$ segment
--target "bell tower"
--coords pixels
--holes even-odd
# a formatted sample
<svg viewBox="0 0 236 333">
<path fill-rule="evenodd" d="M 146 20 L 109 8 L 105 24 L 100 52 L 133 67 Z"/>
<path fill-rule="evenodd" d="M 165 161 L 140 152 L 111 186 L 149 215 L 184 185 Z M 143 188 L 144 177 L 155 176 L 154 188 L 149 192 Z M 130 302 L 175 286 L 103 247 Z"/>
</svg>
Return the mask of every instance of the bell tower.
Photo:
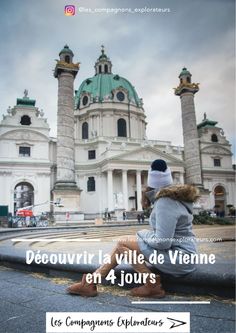
<svg viewBox="0 0 236 333">
<path fill-rule="evenodd" d="M 184 145 L 184 156 L 186 172 L 186 184 L 193 184 L 197 186 L 202 187 L 202 183 L 201 164 L 200 155 L 199 138 L 197 128 L 195 110 L 194 100 L 194 96 L 199 90 L 199 83 L 191 83 L 191 73 L 184 67 L 181 72 L 179 76 L 180 81 L 178 86 L 175 90 L 175 95 L 180 96 L 181 104 L 182 118 L 182 122 Z"/>
</svg>

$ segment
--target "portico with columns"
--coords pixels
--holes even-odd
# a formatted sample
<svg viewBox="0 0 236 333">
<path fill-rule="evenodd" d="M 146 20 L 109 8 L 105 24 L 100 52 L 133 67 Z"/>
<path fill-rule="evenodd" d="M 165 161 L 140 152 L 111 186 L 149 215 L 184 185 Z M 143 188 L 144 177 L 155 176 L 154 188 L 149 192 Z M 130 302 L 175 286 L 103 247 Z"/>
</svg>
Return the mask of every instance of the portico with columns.
<svg viewBox="0 0 236 333">
<path fill-rule="evenodd" d="M 134 150 L 113 156 L 112 151 L 112 146 L 109 151 L 110 157 L 105 164 L 104 161 L 92 166 L 87 165 L 86 169 L 78 171 L 78 184 L 83 190 L 81 197 L 81 206 L 83 206 L 85 211 L 85 217 L 90 217 L 102 215 L 106 212 L 112 212 L 116 215 L 121 217 L 123 211 L 137 211 L 141 212 L 143 208 L 141 203 L 142 193 L 145 189 L 147 185 L 148 170 L 153 159 L 162 158 L 166 160 L 172 171 L 173 183 L 184 183 L 184 166 L 182 161 L 171 155 L 166 153 L 155 147 L 145 147 Z M 95 186 L 91 192 L 88 186 L 88 182 L 91 177 L 94 177 Z"/>
<path fill-rule="evenodd" d="M 143 170 L 136 170 L 132 168 L 130 169 L 116 169 L 112 170 L 110 169 L 105 173 L 107 176 L 107 207 L 108 211 L 113 211 L 117 209 L 121 209 L 126 211 L 134 209 L 140 211 L 142 210 L 141 199 L 143 190 L 145 186 L 145 182 L 142 182 L 142 176 L 145 180 L 147 177 L 147 171 Z"/>
<path fill-rule="evenodd" d="M 142 193 L 145 189 L 147 185 L 148 167 L 144 167 L 139 169 L 135 169 L 135 165 L 133 168 L 127 169 L 127 167 L 124 169 L 120 169 L 108 170 L 104 173 L 107 183 L 107 207 L 104 208 L 110 211 L 114 211 L 117 209 L 121 209 L 127 211 L 134 210 L 138 211 L 142 211 L 143 209 L 141 202 L 142 197 Z M 183 169 L 178 172 L 173 172 L 174 182 L 180 184 L 183 179 Z M 178 177 L 174 176 L 178 174 Z"/>
<path fill-rule="evenodd" d="M 107 207 L 108 211 L 113 211 L 116 209 L 121 209 L 126 211 L 133 210 L 142 211 L 143 209 L 142 204 L 141 206 L 142 193 L 147 186 L 148 166 L 139 169 L 135 169 L 135 165 L 134 167 L 129 169 L 117 169 L 112 170 L 110 169 L 105 173 L 105 177 L 107 182 Z M 178 172 L 173 173 L 173 177 L 178 174 L 182 175 L 173 179 L 175 183 L 181 184 L 180 180 L 184 179 L 183 178 L 182 169 Z"/>
</svg>

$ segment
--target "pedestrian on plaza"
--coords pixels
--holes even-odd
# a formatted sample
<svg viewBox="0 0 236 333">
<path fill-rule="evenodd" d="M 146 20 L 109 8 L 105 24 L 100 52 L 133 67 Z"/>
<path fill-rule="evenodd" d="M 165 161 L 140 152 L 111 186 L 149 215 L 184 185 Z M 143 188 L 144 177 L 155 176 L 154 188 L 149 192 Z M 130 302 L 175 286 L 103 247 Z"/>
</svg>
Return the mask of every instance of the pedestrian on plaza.
<svg viewBox="0 0 236 333">
<path fill-rule="evenodd" d="M 137 218 L 138 223 L 140 223 L 141 219 L 141 215 L 139 214 L 138 213 Z"/>
<path fill-rule="evenodd" d="M 93 274 L 98 274 L 105 279 L 109 272 L 117 266 L 116 256 L 127 253 L 132 255 L 133 259 L 142 253 L 145 257 L 145 260 L 150 262 L 153 268 L 164 273 L 177 277 L 185 276 L 188 273 L 192 272 L 196 269 L 194 263 L 182 264 L 178 264 L 179 257 L 183 251 L 187 255 L 196 254 L 195 237 L 192 231 L 193 209 L 193 203 L 198 197 L 198 190 L 193 185 L 172 185 L 172 180 L 171 171 L 164 160 L 158 159 L 153 162 L 148 173 L 148 187 L 142 202 L 144 209 L 151 205 L 153 206 L 149 221 L 151 230 L 139 230 L 135 236 L 125 237 L 119 240 L 116 246 L 111 253 L 110 258 L 110 263 L 102 264 Z M 134 260 L 132 264 L 135 271 L 141 274 L 145 273 L 148 277 L 144 285 L 131 290 L 132 296 L 161 298 L 165 296 L 165 292 L 161 284 L 161 279 L 159 274 L 155 275 L 155 281 L 152 280 L 153 273 L 145 263 L 138 263 Z M 71 285 L 67 290 L 70 294 L 74 294 L 82 296 L 97 296 L 97 285 L 93 282 L 88 282 L 85 273 L 81 282 Z M 163 256 L 165 262 L 159 263 L 158 261 L 153 264 L 150 259 L 154 254 Z M 173 252 L 177 253 L 176 260 L 176 264 L 172 264 L 170 260 L 169 252 Z"/>
<path fill-rule="evenodd" d="M 145 222 L 145 217 L 143 212 L 141 215 L 142 224 L 143 223 Z"/>
<path fill-rule="evenodd" d="M 111 221 L 111 215 L 109 211 L 107 215 L 108 217 L 108 221 Z"/>
<path fill-rule="evenodd" d="M 124 210 L 123 215 L 123 219 L 125 222 L 126 218 L 126 212 Z"/>
<path fill-rule="evenodd" d="M 66 212 L 66 223 L 67 225 L 70 219 L 70 213 L 68 212 Z"/>
<path fill-rule="evenodd" d="M 26 227 L 30 227 L 30 216 L 26 216 L 25 219 L 25 221 Z"/>
</svg>

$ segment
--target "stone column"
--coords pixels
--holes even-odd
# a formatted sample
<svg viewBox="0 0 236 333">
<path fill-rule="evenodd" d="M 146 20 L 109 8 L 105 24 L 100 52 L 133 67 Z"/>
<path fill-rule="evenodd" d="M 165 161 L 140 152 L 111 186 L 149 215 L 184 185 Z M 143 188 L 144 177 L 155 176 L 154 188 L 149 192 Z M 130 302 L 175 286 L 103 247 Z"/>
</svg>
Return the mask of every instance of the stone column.
<svg viewBox="0 0 236 333">
<path fill-rule="evenodd" d="M 128 210 L 128 183 L 127 174 L 127 170 L 122 170 L 122 187 L 123 195 L 124 209 L 127 210 Z"/>
<path fill-rule="evenodd" d="M 141 177 L 141 171 L 137 170 L 136 173 L 136 183 L 137 199 L 137 210 L 142 210 L 141 200 L 142 198 L 142 194 Z"/>
<path fill-rule="evenodd" d="M 73 63 L 73 53 L 66 44 L 64 48 L 59 54 L 60 58 L 57 62 L 54 73 L 54 77 L 58 79 L 58 98 L 57 121 L 57 169 L 56 180 L 53 191 L 53 200 L 56 201 L 60 198 L 62 207 L 54 207 L 54 216 L 56 221 L 64 223 L 66 219 L 66 215 L 69 213 L 70 217 L 70 221 L 77 221 L 83 219 L 83 214 L 79 213 L 80 208 L 79 204 L 80 194 L 81 190 L 77 186 L 75 178 L 75 144 L 74 131 L 75 127 L 74 120 L 74 80 L 79 68 L 79 64 Z"/>
<path fill-rule="evenodd" d="M 186 168 L 186 183 L 190 183 L 198 185 L 202 185 L 201 169 L 200 154 L 199 143 L 199 139 L 197 129 L 195 112 L 194 101 L 194 96 L 192 92 L 183 93 L 180 97 L 181 99 L 182 117 L 182 121 L 184 144 L 184 156 Z"/>
<path fill-rule="evenodd" d="M 99 191 L 99 193 L 102 193 L 102 175 L 101 173 L 97 173 L 97 178 L 96 176 L 97 182 L 96 188 L 97 186 L 97 191 Z M 99 217 L 102 218 L 103 207 L 102 206 L 102 195 L 99 195 Z"/>
<path fill-rule="evenodd" d="M 99 138 L 100 134 L 100 117 L 98 114 L 96 117 L 96 127 L 97 135 Z"/>
<path fill-rule="evenodd" d="M 181 102 L 182 118 L 182 122 L 184 145 L 184 155 L 186 178 L 186 183 L 190 184 L 194 184 L 198 186 L 202 187 L 201 163 L 200 154 L 199 138 L 197 128 L 195 111 L 194 100 L 194 94 L 198 92 L 199 89 L 198 84 L 191 82 L 191 73 L 184 67 L 179 76 L 180 81 L 179 85 L 175 90 L 176 95 L 180 96 Z"/>
<path fill-rule="evenodd" d="M 73 88 L 74 76 L 70 73 L 66 72 L 62 72 L 58 77 L 58 102 L 57 125 L 57 179 L 56 184 L 63 184 L 66 186 L 76 186 L 75 179 L 75 173 L 74 142 L 74 111 Z"/>
<path fill-rule="evenodd" d="M 93 128 L 93 120 L 92 122 L 93 119 L 91 115 L 90 116 L 87 122 L 88 122 L 88 138 L 91 139 L 93 138 L 92 134 Z"/>
<path fill-rule="evenodd" d="M 107 173 L 107 191 L 108 201 L 107 199 L 108 207 L 108 211 L 113 211 L 114 207 L 113 190 L 113 172 L 112 170 L 108 170 Z"/>
</svg>

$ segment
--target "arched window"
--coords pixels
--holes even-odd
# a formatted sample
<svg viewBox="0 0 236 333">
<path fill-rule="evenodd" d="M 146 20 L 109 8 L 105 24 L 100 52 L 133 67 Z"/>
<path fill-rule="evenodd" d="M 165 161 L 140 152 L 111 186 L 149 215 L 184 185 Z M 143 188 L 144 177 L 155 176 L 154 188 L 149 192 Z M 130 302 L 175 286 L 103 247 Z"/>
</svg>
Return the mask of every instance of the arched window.
<svg viewBox="0 0 236 333">
<path fill-rule="evenodd" d="M 104 67 L 104 72 L 107 73 L 108 73 L 108 65 L 106 63 Z"/>
<path fill-rule="evenodd" d="M 190 83 L 191 83 L 191 79 L 188 75 L 187 77 L 187 82 Z"/>
<path fill-rule="evenodd" d="M 117 121 L 117 123 L 118 137 L 127 137 L 127 132 L 126 123 L 125 119 L 121 118 Z"/>
<path fill-rule="evenodd" d="M 29 125 L 27 126 L 31 125 L 31 118 L 27 115 L 23 115 L 21 118 L 21 122 L 20 120 L 21 125 Z"/>
<path fill-rule="evenodd" d="M 82 125 L 82 139 L 88 139 L 88 123 L 86 122 L 85 121 Z"/>
<path fill-rule="evenodd" d="M 211 139 L 212 142 L 218 142 L 218 138 L 216 134 L 212 134 Z"/>
<path fill-rule="evenodd" d="M 65 61 L 66 63 L 70 63 L 70 56 L 68 55 L 65 56 Z"/>
<path fill-rule="evenodd" d="M 102 67 L 103 66 L 99 65 L 99 73 L 102 73 Z"/>
<path fill-rule="evenodd" d="M 34 205 L 34 190 L 33 186 L 29 183 L 25 182 L 21 182 L 16 185 L 14 191 L 14 211 L 15 213 L 17 209 L 29 206 Z"/>
<path fill-rule="evenodd" d="M 225 213 L 226 201 L 225 188 L 223 186 L 219 185 L 217 185 L 214 190 L 215 205 L 214 209 L 217 215 L 223 217 Z"/>
<path fill-rule="evenodd" d="M 95 191 L 95 181 L 94 177 L 88 177 L 87 186 L 87 190 L 88 192 L 92 192 Z"/>
<path fill-rule="evenodd" d="M 215 196 L 219 198 L 220 197 L 224 196 L 225 192 L 225 190 L 223 186 L 219 185 L 218 184 L 215 188 L 214 192 Z"/>
</svg>

